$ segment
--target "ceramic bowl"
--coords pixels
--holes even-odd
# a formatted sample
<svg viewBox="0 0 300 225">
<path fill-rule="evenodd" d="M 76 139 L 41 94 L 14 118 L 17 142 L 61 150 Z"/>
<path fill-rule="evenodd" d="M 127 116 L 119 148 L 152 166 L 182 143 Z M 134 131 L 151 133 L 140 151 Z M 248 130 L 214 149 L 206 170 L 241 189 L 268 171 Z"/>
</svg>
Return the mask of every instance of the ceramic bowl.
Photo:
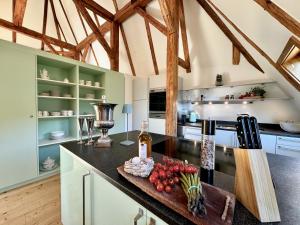
<svg viewBox="0 0 300 225">
<path fill-rule="evenodd" d="M 50 138 L 51 140 L 55 140 L 62 139 L 64 136 L 64 131 L 53 131 L 55 132 L 50 132 Z"/>
<path fill-rule="evenodd" d="M 60 116 L 62 114 L 59 112 L 51 112 L 50 115 L 53 116 Z"/>
<path fill-rule="evenodd" d="M 284 130 L 288 132 L 295 133 L 300 133 L 300 122 L 291 122 L 287 121 L 289 122 L 280 122 L 280 127 Z"/>
<path fill-rule="evenodd" d="M 95 94 L 87 93 L 85 96 L 86 99 L 94 99 L 95 98 Z"/>
</svg>

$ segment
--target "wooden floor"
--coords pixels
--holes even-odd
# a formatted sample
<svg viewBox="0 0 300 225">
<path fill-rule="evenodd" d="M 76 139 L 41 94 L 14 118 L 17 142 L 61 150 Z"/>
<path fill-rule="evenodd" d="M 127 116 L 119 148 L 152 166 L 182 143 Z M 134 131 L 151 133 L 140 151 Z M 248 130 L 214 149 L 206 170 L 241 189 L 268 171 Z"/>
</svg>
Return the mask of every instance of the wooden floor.
<svg viewBox="0 0 300 225">
<path fill-rule="evenodd" d="M 20 188 L 16 189 L 0 194 L 0 225 L 54 225 L 61 224 L 60 207 L 60 177 L 57 175 L 35 183 L 33 183 Z"/>
</svg>

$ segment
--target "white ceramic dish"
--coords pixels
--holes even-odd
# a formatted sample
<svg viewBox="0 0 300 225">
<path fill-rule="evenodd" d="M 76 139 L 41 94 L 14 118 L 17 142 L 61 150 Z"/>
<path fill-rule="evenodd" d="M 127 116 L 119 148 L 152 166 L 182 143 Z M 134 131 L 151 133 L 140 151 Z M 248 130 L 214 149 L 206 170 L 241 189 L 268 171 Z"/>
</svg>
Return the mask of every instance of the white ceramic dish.
<svg viewBox="0 0 300 225">
<path fill-rule="evenodd" d="M 50 115 L 53 116 L 61 116 L 61 113 L 59 112 L 51 112 Z"/>
<path fill-rule="evenodd" d="M 284 130 L 288 132 L 295 133 L 300 133 L 300 122 L 280 122 L 280 127 Z"/>
<path fill-rule="evenodd" d="M 95 98 L 95 94 L 91 94 L 89 93 L 85 95 L 85 98 L 88 99 L 94 99 Z"/>
<path fill-rule="evenodd" d="M 64 131 L 53 131 L 55 132 L 50 132 L 50 139 L 53 140 L 58 140 L 63 138 L 64 136 Z"/>
<path fill-rule="evenodd" d="M 58 164 L 53 164 L 55 165 L 51 168 L 45 168 L 42 166 L 40 166 L 40 171 L 45 172 L 55 170 L 57 167 L 58 169 Z"/>
</svg>

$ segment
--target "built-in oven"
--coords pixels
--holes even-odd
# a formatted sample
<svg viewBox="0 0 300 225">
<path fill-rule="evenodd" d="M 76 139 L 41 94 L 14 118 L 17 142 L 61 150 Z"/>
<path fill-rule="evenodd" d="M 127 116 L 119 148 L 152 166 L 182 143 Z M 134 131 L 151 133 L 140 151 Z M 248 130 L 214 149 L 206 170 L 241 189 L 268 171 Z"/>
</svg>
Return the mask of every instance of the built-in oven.
<svg viewBox="0 0 300 225">
<path fill-rule="evenodd" d="M 166 90 L 164 89 L 151 89 L 149 93 L 149 117 L 152 118 L 165 118 L 166 106 Z"/>
</svg>

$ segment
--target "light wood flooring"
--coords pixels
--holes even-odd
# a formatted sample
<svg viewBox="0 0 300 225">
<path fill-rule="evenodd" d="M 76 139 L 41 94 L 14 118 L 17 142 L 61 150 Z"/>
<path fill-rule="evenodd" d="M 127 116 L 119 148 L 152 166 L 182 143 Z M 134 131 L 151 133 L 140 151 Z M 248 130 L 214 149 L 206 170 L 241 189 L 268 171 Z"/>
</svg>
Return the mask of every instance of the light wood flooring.
<svg viewBox="0 0 300 225">
<path fill-rule="evenodd" d="M 59 175 L 56 175 L 44 180 L 34 183 L 0 194 L 0 225 L 61 225 L 60 204 L 60 179 Z"/>
</svg>

